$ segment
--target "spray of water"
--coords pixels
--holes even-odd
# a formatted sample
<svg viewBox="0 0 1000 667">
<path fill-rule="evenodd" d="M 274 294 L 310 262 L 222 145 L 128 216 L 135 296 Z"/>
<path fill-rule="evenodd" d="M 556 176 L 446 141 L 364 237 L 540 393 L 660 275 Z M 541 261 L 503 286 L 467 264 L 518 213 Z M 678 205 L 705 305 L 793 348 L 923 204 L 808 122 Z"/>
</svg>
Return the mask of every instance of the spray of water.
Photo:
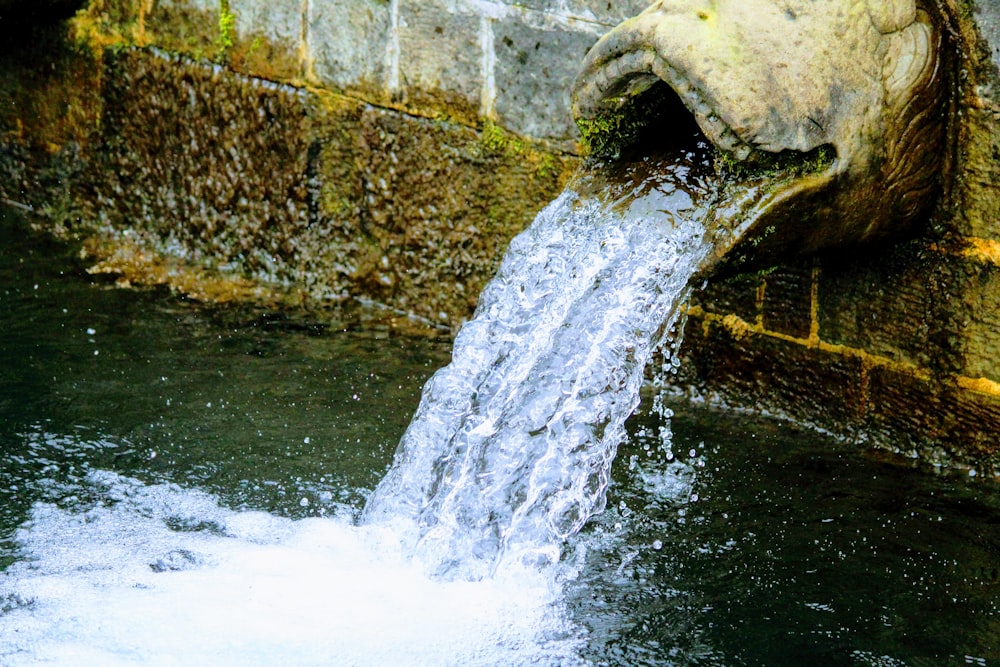
<svg viewBox="0 0 1000 667">
<path fill-rule="evenodd" d="M 613 184 L 592 175 L 561 195 L 511 245 L 496 276 L 483 292 L 475 317 L 463 327 L 455 342 L 452 361 L 426 384 L 419 408 L 398 449 L 394 465 L 369 500 L 364 513 L 365 523 L 395 523 L 405 536 L 417 560 L 437 576 L 478 579 L 512 567 L 534 567 L 558 561 L 562 542 L 604 506 L 612 459 L 624 435 L 624 423 L 638 403 L 646 365 L 666 334 L 676 328 L 690 279 L 713 249 L 706 222 L 713 216 L 720 195 L 706 152 L 686 152 L 650 169 L 650 159 L 636 164 Z"/>
</svg>

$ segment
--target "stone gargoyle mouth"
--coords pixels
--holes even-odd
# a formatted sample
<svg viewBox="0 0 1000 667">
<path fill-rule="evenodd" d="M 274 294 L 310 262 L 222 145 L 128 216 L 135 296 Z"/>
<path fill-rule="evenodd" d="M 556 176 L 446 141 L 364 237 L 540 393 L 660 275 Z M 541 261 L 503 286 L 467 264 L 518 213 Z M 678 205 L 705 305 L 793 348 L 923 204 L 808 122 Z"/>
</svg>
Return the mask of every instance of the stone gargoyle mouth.
<svg viewBox="0 0 1000 667">
<path fill-rule="evenodd" d="M 573 114 L 593 152 L 610 158 L 636 137 L 676 132 L 679 105 L 721 156 L 716 162 L 733 173 L 776 174 L 731 225 L 738 231 L 731 244 L 717 251 L 743 263 L 774 263 L 776 254 L 798 254 L 897 234 L 934 202 L 939 189 L 946 135 L 947 73 L 939 19 L 912 0 L 662 0 L 607 33 L 587 54 L 572 92 Z"/>
</svg>

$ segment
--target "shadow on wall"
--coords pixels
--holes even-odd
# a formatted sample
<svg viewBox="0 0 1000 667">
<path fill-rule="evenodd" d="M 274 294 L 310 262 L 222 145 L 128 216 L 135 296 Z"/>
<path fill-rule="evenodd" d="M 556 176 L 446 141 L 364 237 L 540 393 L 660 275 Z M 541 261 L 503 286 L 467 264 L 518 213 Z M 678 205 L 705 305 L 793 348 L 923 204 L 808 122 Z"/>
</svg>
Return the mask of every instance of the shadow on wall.
<svg viewBox="0 0 1000 667">
<path fill-rule="evenodd" d="M 69 17 L 84 5 L 84 0 L 0 0 L 0 49 L 9 48 L 19 45 L 20 39 L 25 36 L 25 28 L 31 26 L 39 24 L 50 24 Z"/>
</svg>

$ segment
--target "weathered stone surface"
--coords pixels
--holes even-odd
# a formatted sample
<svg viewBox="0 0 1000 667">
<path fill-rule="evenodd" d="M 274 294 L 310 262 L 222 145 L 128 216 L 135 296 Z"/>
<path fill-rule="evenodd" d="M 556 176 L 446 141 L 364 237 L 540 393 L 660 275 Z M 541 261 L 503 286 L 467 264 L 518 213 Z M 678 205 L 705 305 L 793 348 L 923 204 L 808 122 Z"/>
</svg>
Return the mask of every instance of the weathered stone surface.
<svg viewBox="0 0 1000 667">
<path fill-rule="evenodd" d="M 308 26 L 306 47 L 312 66 L 312 72 L 319 82 L 335 89 L 367 92 L 377 101 L 384 97 L 388 75 L 387 69 L 390 34 L 390 3 L 380 0 L 358 0 L 354 2 L 309 2 Z"/>
<path fill-rule="evenodd" d="M 763 282 L 762 325 L 765 330 L 803 339 L 809 339 L 812 325 L 812 299 L 813 267 L 811 262 L 786 267 L 780 267 L 766 276 Z"/>
<path fill-rule="evenodd" d="M 292 79 L 300 76 L 299 47 L 302 39 L 303 23 L 303 3 L 299 0 L 229 0 L 229 10 L 235 17 L 235 39 L 229 57 L 232 66 L 239 71 L 269 79 Z"/>
<path fill-rule="evenodd" d="M 495 75 L 497 116 L 501 124 L 519 133 L 552 141 L 569 143 L 576 137 L 576 130 L 570 110 L 569 85 L 576 75 L 579 62 L 593 43 L 593 38 L 583 33 L 534 29 L 515 21 L 497 22 L 493 27 L 496 58 Z"/>
<path fill-rule="evenodd" d="M 532 150 L 498 128 L 483 133 L 455 123 L 418 118 L 344 98 L 261 81 L 200 62 L 132 49 L 107 58 L 101 179 L 96 184 L 98 222 L 137 253 L 150 251 L 253 280 L 277 299 L 287 290 L 314 303 L 365 298 L 448 325 L 467 317 L 509 240 L 557 192 L 572 161 Z M 110 250 L 101 270 L 120 270 L 134 280 L 136 263 Z M 96 253 L 106 252 L 101 244 L 91 246 Z"/>
<path fill-rule="evenodd" d="M 584 32 L 598 36 L 621 21 L 637 14 L 649 6 L 651 0 L 495 0 L 491 2 L 483 2 L 479 0 L 456 0 L 452 3 L 457 11 L 473 14 L 483 14 L 506 21 L 511 19 L 520 20 L 525 18 L 526 10 L 540 16 L 529 17 L 536 24 L 546 23 L 551 28 L 558 25 L 575 31 Z M 549 19 L 539 21 L 543 16 Z"/>
<path fill-rule="evenodd" d="M 604 24 L 615 25 L 642 12 L 651 4 L 650 0 L 569 0 L 565 3 L 568 15 L 590 18 Z M 563 4 L 557 0 L 556 0 L 556 4 Z"/>
<path fill-rule="evenodd" d="M 974 378 L 985 378 L 1000 383 L 1000 370 L 997 363 L 1000 358 L 1000 328 L 997 324 L 996 308 L 1000 302 L 1000 267 L 993 263 L 965 260 L 960 263 L 965 280 L 960 286 L 961 299 L 956 299 L 947 306 L 952 316 L 950 323 L 954 329 L 947 334 L 960 337 L 964 359 L 962 374 Z"/>
<path fill-rule="evenodd" d="M 946 378 L 931 377 L 923 378 L 885 368 L 876 368 L 869 373 L 865 430 L 870 436 L 892 444 L 895 449 L 924 460 L 944 465 L 960 461 L 984 467 L 991 474 L 996 466 L 1000 443 L 996 433 L 1000 430 L 1000 397 L 972 391 L 963 391 Z"/>
<path fill-rule="evenodd" d="M 144 18 L 144 39 L 166 50 L 191 56 L 195 58 L 205 58 L 216 57 L 220 52 L 219 33 L 219 3 L 214 0 L 164 0 L 154 4 L 152 9 Z M 91 13 L 98 13 L 98 17 L 107 16 L 107 12 L 101 12 L 100 5 L 95 3 L 87 10 Z M 131 5 L 128 10 L 130 15 L 137 15 L 134 4 L 126 1 L 122 4 Z"/>
<path fill-rule="evenodd" d="M 954 299 L 966 285 L 965 264 L 949 254 L 928 250 L 923 242 L 917 241 L 860 257 L 844 255 L 824 262 L 818 297 L 819 334 L 823 341 L 867 352 L 916 367 L 931 369 L 941 373 L 961 371 L 963 364 L 960 328 L 965 317 L 962 301 Z"/>
<path fill-rule="evenodd" d="M 755 323 L 760 315 L 760 305 L 758 301 L 758 293 L 760 286 L 760 278 L 755 274 L 743 274 L 710 280 L 702 289 L 695 290 L 691 298 L 692 305 L 701 306 L 706 312 L 722 315 L 733 314 L 749 323 Z"/>
<path fill-rule="evenodd" d="M 795 418 L 841 432 L 857 424 L 864 410 L 861 360 L 808 347 L 766 336 L 744 336 L 717 323 L 706 324 L 701 318 L 691 318 L 686 326 L 678 385 L 693 388 L 699 395 L 722 396 L 730 405 L 785 414 L 793 406 Z"/>
<path fill-rule="evenodd" d="M 1000 70 L 1000 6 L 995 2 L 988 0 L 976 0 L 974 4 L 974 15 L 975 21 L 985 42 L 995 69 Z M 1000 99 L 1000 89 L 992 88 L 994 99 Z"/>
<path fill-rule="evenodd" d="M 568 163 L 555 162 L 551 157 L 525 150 L 513 141 L 503 144 L 457 124 L 402 116 L 387 111 L 371 110 L 362 117 L 361 135 L 366 151 L 362 185 L 365 195 L 362 223 L 369 254 L 358 263 L 357 276 L 367 294 L 382 302 L 447 323 L 465 318 L 471 311 L 485 282 L 492 276 L 511 237 L 530 222 L 524 211 L 539 211 L 557 192 Z"/>
<path fill-rule="evenodd" d="M 107 60 L 103 125 L 106 181 L 97 189 L 100 221 L 111 229 L 135 231 L 151 247 L 214 267 L 232 267 L 271 283 L 295 279 L 295 269 L 302 261 L 296 247 L 308 224 L 308 150 L 307 101 L 301 91 L 256 80 L 175 57 L 165 57 L 140 51 L 129 51 Z"/>
<path fill-rule="evenodd" d="M 399 23 L 398 32 L 399 54 L 399 85 L 408 105 L 418 109 L 426 109 L 431 112 L 447 107 L 450 117 L 475 124 L 480 114 L 484 81 L 483 23 L 488 19 L 454 12 L 447 0 L 399 0 Z"/>
<path fill-rule="evenodd" d="M 954 230 L 957 234 L 996 240 L 1000 240 L 1000 132 L 996 131 L 1000 124 L 1000 109 L 965 109 L 964 114 L 964 140 L 962 144 L 957 187 L 960 209 L 953 219 Z"/>
</svg>

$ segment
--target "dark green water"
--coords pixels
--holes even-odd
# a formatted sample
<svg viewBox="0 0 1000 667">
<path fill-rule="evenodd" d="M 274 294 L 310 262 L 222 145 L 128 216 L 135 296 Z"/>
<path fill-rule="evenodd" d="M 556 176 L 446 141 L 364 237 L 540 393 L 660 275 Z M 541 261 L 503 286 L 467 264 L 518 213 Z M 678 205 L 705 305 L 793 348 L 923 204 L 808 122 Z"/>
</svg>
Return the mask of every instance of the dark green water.
<svg viewBox="0 0 1000 667">
<path fill-rule="evenodd" d="M 787 424 L 675 404 L 672 448 L 677 460 L 664 460 L 655 417 L 642 413 L 631 421 L 632 438 L 619 452 L 607 511 L 567 546 L 567 562 L 581 564 L 580 576 L 566 584 L 565 603 L 585 642 L 577 654 L 596 665 L 986 665 L 1000 662 L 1000 491 L 993 484 L 883 462 Z M 305 316 L 277 315 L 244 308 L 204 308 L 158 290 L 125 291 L 87 276 L 69 248 L 31 235 L 16 214 L 0 214 L 0 568 L 24 558 L 16 530 L 32 517 L 31 506 L 42 500 L 70 510 L 90 504 L 82 480 L 93 470 L 113 471 L 151 484 L 166 482 L 210 492 L 230 509 L 257 509 L 292 518 L 356 512 L 385 470 L 430 373 L 449 359 L 447 342 L 394 335 L 389 329 Z M 16 606 L 0 595 L 0 617 Z"/>
<path fill-rule="evenodd" d="M 311 516 L 342 502 L 358 506 L 383 473 L 416 404 L 424 380 L 447 360 L 448 342 L 393 337 L 385 330 L 356 331 L 353 324 L 279 315 L 245 308 L 207 308 L 178 299 L 163 290 L 124 290 L 88 276 L 70 248 L 33 236 L 9 210 L 0 223 L 0 468 L 0 535 L 8 534 L 36 498 L 22 492 L 25 483 L 41 476 L 70 477 L 98 467 L 150 480 L 192 484 L 218 494 L 229 506 L 258 508 L 290 516 Z"/>
</svg>

